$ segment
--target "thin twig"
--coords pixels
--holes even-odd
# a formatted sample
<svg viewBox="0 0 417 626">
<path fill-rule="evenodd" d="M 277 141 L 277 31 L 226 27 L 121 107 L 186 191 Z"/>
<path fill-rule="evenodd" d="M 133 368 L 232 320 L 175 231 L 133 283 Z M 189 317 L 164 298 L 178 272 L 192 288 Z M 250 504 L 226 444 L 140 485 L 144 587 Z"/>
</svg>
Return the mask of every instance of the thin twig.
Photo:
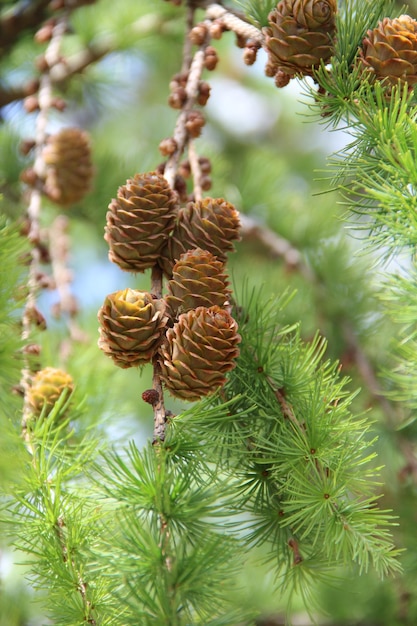
<svg viewBox="0 0 417 626">
<path fill-rule="evenodd" d="M 284 418 L 289 420 L 293 424 L 300 430 L 302 431 L 303 429 L 301 424 L 298 420 L 291 405 L 287 400 L 285 396 L 285 390 L 282 388 L 277 388 L 273 380 L 270 376 L 266 375 L 266 379 L 274 394 L 280 406 Z"/>
<path fill-rule="evenodd" d="M 52 100 L 52 88 L 49 73 L 42 74 L 38 95 L 39 111 L 36 121 L 35 134 L 35 152 L 34 171 L 38 181 L 30 191 L 27 215 L 29 226 L 28 238 L 32 245 L 29 272 L 27 297 L 22 319 L 22 339 L 26 344 L 30 338 L 33 322 L 33 313 L 36 309 L 36 300 L 39 287 L 38 280 L 40 261 L 40 217 L 42 200 L 41 187 L 45 172 L 45 165 L 42 153 L 46 138 L 46 131 L 48 120 L 48 114 Z M 28 355 L 25 351 L 25 359 L 21 379 L 21 386 L 24 396 L 22 423 L 22 435 L 27 441 L 27 424 L 31 413 L 28 401 L 28 394 L 31 384 L 32 374 Z M 59 55 L 59 46 L 67 24 L 65 14 L 54 28 L 52 37 L 45 54 L 49 63 L 53 63 Z"/>
<path fill-rule="evenodd" d="M 400 481 L 404 481 L 406 477 L 410 477 L 415 485 L 417 485 L 417 466 L 416 447 L 414 442 L 408 439 L 400 434 L 398 434 L 398 444 L 401 451 L 403 455 L 405 460 L 405 464 L 398 473 L 398 477 Z"/>
<path fill-rule="evenodd" d="M 167 161 L 164 172 L 164 176 L 171 187 L 174 187 L 175 178 L 177 171 L 180 159 L 183 154 L 188 138 L 188 133 L 185 124 L 186 124 L 188 112 L 193 108 L 198 94 L 198 87 L 204 67 L 204 61 L 205 57 L 204 48 L 200 48 L 195 54 L 190 67 L 187 83 L 185 88 L 187 96 L 186 102 L 177 120 L 173 137 L 176 143 L 177 148 L 173 155 Z"/>
<path fill-rule="evenodd" d="M 64 84 L 73 76 L 81 73 L 92 64 L 100 60 L 117 48 L 117 42 L 115 38 L 110 35 L 101 35 L 94 43 L 90 43 L 86 48 L 68 57 L 63 61 L 59 61 L 51 68 L 50 73 L 51 81 L 56 87 Z"/>
<path fill-rule="evenodd" d="M 165 565 L 168 572 L 172 572 L 172 559 L 168 552 L 167 548 L 169 544 L 170 535 L 170 531 L 169 526 L 165 518 L 161 514 L 160 518 L 161 526 L 160 531 L 161 529 L 161 551 L 164 558 Z"/>
<path fill-rule="evenodd" d="M 69 550 L 67 544 L 67 539 L 65 531 L 66 523 L 63 516 L 59 515 L 54 526 L 55 533 L 58 540 L 63 561 L 67 567 L 71 567 L 73 573 L 76 576 L 78 583 L 77 589 L 81 598 L 84 614 L 83 618 L 85 623 L 94 626 L 98 623 L 93 616 L 94 609 L 91 601 L 88 597 L 88 585 L 83 576 L 72 555 L 77 553 L 73 550 Z"/>
<path fill-rule="evenodd" d="M 39 273 L 40 261 L 40 218 L 42 198 L 39 182 L 35 187 L 30 191 L 27 215 L 29 226 L 28 238 L 32 245 L 27 288 L 27 296 L 22 318 L 22 339 L 24 343 L 28 342 L 31 336 L 33 321 L 33 313 L 36 309 L 38 288 L 39 288 L 37 277 Z M 46 76 L 42 79 L 39 94 L 39 103 L 40 109 L 36 123 L 36 155 L 34 165 L 34 169 L 39 181 L 43 178 L 44 164 L 41 153 L 46 134 L 47 114 L 50 104 L 50 97 L 49 84 Z M 28 401 L 28 393 L 31 385 L 32 375 L 28 354 L 25 352 L 24 366 L 22 370 L 21 385 L 24 396 L 22 423 L 22 431 L 25 438 L 27 433 L 27 423 L 31 413 Z"/>
<path fill-rule="evenodd" d="M 195 10 L 195 6 L 188 6 L 186 16 L 186 33 L 184 38 L 183 53 L 182 65 L 181 69 L 181 73 L 186 73 L 190 68 L 192 60 L 192 48 L 193 44 L 189 36 L 189 34 L 194 25 Z"/>
<path fill-rule="evenodd" d="M 191 63 L 189 63 L 190 45 L 187 38 L 184 46 L 183 69 L 189 70 L 187 83 L 185 88 L 187 97 L 186 101 L 177 121 L 173 137 L 176 143 L 177 149 L 168 160 L 165 166 L 164 175 L 169 184 L 173 187 L 180 159 L 183 154 L 189 138 L 185 125 L 188 113 L 194 106 L 198 93 L 198 88 L 204 67 L 205 49 L 208 43 L 208 38 L 195 54 Z M 224 24 L 226 28 L 245 38 L 262 44 L 263 36 L 261 31 L 218 4 L 205 5 L 206 10 L 205 19 L 210 21 L 217 20 Z M 187 18 L 187 29 L 190 30 L 193 24 L 194 11 L 190 9 Z M 195 196 L 201 193 L 197 177 L 197 188 Z"/>
<path fill-rule="evenodd" d="M 107 33 L 97 35 L 94 42 L 90 43 L 83 49 L 72 55 L 65 57 L 65 61 L 58 59 L 49 72 L 51 82 L 54 87 L 65 87 L 66 83 L 75 75 L 80 74 L 90 66 L 116 50 L 119 44 L 117 38 L 111 34 Z M 165 23 L 159 15 L 146 15 L 131 24 L 126 28 L 126 37 L 137 36 L 144 37 L 159 31 L 163 34 Z M 34 93 L 37 81 L 31 78 L 25 84 L 12 86 L 0 85 L 0 107 L 22 99 Z"/>
<path fill-rule="evenodd" d="M 164 402 L 163 389 L 161 379 L 161 370 L 158 357 L 155 357 L 153 361 L 153 388 L 158 394 L 158 400 L 153 404 L 154 416 L 154 423 L 153 444 L 164 441 L 165 437 L 166 419 L 166 412 Z"/>
<path fill-rule="evenodd" d="M 387 422 L 391 427 L 395 427 L 397 420 L 396 413 L 392 405 L 384 395 L 378 383 L 378 379 L 372 364 L 361 346 L 355 333 L 350 323 L 345 320 L 342 324 L 343 336 L 353 355 L 354 360 L 361 378 L 366 382 L 366 387 L 374 399 L 376 399 L 387 418 Z"/>
<path fill-rule="evenodd" d="M 153 360 L 153 388 L 157 393 L 157 400 L 153 402 L 154 418 L 153 444 L 164 441 L 165 437 L 166 417 L 166 412 L 164 404 L 164 398 L 161 377 L 161 369 L 158 355 L 156 355 Z M 154 297 L 159 299 L 162 298 L 162 281 L 163 273 L 157 264 L 152 268 L 151 281 L 151 293 Z"/>
<path fill-rule="evenodd" d="M 195 201 L 201 201 L 203 197 L 202 184 L 201 185 L 202 174 L 198 156 L 197 152 L 195 148 L 195 142 L 190 139 L 188 146 L 188 157 L 192 174 L 193 180 L 193 195 Z"/>
<path fill-rule="evenodd" d="M 290 242 L 267 227 L 263 226 L 252 218 L 240 213 L 241 233 L 242 237 L 248 239 L 252 238 L 260 242 L 269 251 L 272 256 L 282 258 L 288 267 L 292 269 L 297 269 L 307 281 L 311 282 L 316 279 L 312 270 L 303 260 L 300 251 L 296 248 Z"/>
<path fill-rule="evenodd" d="M 157 299 L 162 298 L 163 274 L 163 272 L 157 264 L 152 268 L 151 279 L 151 294 Z"/>
<path fill-rule="evenodd" d="M 26 301 L 22 317 L 22 332 L 21 336 L 24 345 L 27 345 L 30 339 L 33 321 L 33 312 L 36 308 L 37 300 L 38 282 L 37 278 L 40 264 L 40 251 L 38 246 L 34 244 L 39 236 L 39 220 L 41 201 L 41 195 L 38 189 L 33 189 L 30 196 L 30 200 L 27 213 L 30 226 L 29 239 L 33 244 L 30 254 L 30 263 L 28 276 Z M 30 364 L 30 358 L 28 352 L 24 349 L 24 358 L 20 384 L 23 396 L 22 433 L 24 438 L 28 444 L 27 435 L 27 425 L 31 415 L 31 411 L 28 400 L 32 379 L 32 374 Z"/>
<path fill-rule="evenodd" d="M 259 29 L 238 17 L 237 15 L 218 4 L 214 3 L 208 6 L 206 10 L 206 18 L 219 21 L 229 30 L 246 39 L 252 40 L 262 45 L 264 41 L 263 33 Z"/>
<path fill-rule="evenodd" d="M 294 557 L 293 560 L 293 564 L 296 565 L 302 562 L 303 558 L 300 553 L 299 548 L 298 542 L 293 538 L 289 538 L 288 545 L 293 552 Z"/>
</svg>

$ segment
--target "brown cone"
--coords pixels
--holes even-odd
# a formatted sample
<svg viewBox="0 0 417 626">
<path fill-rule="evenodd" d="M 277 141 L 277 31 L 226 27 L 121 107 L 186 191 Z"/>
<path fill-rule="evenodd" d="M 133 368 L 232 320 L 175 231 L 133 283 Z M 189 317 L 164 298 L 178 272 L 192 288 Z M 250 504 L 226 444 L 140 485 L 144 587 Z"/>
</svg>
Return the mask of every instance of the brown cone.
<svg viewBox="0 0 417 626">
<path fill-rule="evenodd" d="M 98 343 L 100 349 L 120 367 L 125 368 L 142 365 L 150 361 L 156 352 L 163 338 L 167 319 L 165 312 L 166 305 L 164 301 L 155 299 L 148 293 L 127 288 L 108 295 L 98 313 L 100 337 Z"/>
<path fill-rule="evenodd" d="M 227 253 L 234 250 L 233 241 L 239 239 L 239 215 L 234 206 L 222 198 L 216 199 L 207 197 L 201 201 L 188 203 L 186 207 L 180 209 L 172 235 L 168 240 L 167 244 L 162 251 L 159 263 L 165 274 L 171 279 L 174 263 L 178 261 L 183 253 L 196 248 L 200 248 L 211 253 L 221 261 L 226 261 Z"/>
<path fill-rule="evenodd" d="M 385 18 L 379 22 L 378 26 L 372 30 L 368 30 L 367 34 L 359 51 L 359 62 L 370 77 L 385 82 L 392 86 L 396 85 L 398 81 L 407 82 L 410 87 L 417 83 L 417 21 L 406 15 L 402 15 L 396 19 Z"/>
<path fill-rule="evenodd" d="M 209 307 L 216 305 L 223 307 L 227 305 L 230 291 L 227 287 L 228 283 L 227 276 L 224 272 L 224 264 L 208 251 L 197 248 L 183 254 L 173 267 L 173 278 L 167 283 L 168 294 L 165 298 L 170 315 L 175 318 L 182 313 L 185 313 L 200 306 Z"/>
<path fill-rule="evenodd" d="M 70 205 L 81 201 L 90 190 L 94 171 L 91 156 L 90 140 L 88 133 L 77 128 L 65 128 L 49 137 L 42 152 L 42 157 L 46 166 L 46 175 L 44 185 L 44 193 L 55 203 L 62 206 Z"/>
<path fill-rule="evenodd" d="M 201 307 L 180 315 L 177 323 L 167 331 L 166 340 L 161 349 L 162 360 L 161 361 L 162 379 L 167 389 L 173 396 L 190 401 L 195 401 L 213 392 L 225 383 L 226 379 L 225 374 L 235 367 L 235 360 L 239 353 L 237 345 L 240 341 L 240 336 L 237 331 L 237 323 L 228 312 L 218 306 L 214 306 L 209 308 Z"/>
<path fill-rule="evenodd" d="M 141 272 L 155 264 L 159 257 L 161 249 L 165 244 L 173 227 L 178 208 L 177 201 L 177 195 L 171 189 L 163 176 L 155 172 L 143 174 L 137 174 L 118 190 L 117 198 L 111 201 L 107 215 L 107 223 L 105 231 L 105 239 L 110 247 L 109 258 L 123 270 L 135 272 Z"/>
<path fill-rule="evenodd" d="M 268 54 L 268 61 L 266 69 L 267 75 L 273 76 L 279 73 L 279 77 L 276 81 L 277 86 L 285 86 L 290 78 L 296 75 L 303 76 L 311 76 L 321 63 L 329 60 L 333 52 L 333 46 L 336 28 L 335 17 L 337 10 L 337 0 L 281 0 L 268 17 L 269 26 L 264 29 L 265 41 L 265 47 Z M 286 82 L 283 78 L 284 73 L 288 78 Z"/>
</svg>

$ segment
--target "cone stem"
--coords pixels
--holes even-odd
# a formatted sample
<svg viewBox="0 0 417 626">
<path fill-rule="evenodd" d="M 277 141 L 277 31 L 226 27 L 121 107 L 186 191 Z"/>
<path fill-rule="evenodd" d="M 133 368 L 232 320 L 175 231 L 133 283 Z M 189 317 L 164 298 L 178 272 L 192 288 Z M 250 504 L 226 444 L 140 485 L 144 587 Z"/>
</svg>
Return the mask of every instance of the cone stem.
<svg viewBox="0 0 417 626">
<path fill-rule="evenodd" d="M 195 143 L 190 139 L 188 149 L 188 155 L 194 182 L 194 187 L 193 192 L 195 201 L 201 201 L 203 198 L 202 186 L 201 182 L 202 178 L 202 174 L 197 152 L 195 148 Z"/>
<path fill-rule="evenodd" d="M 164 404 L 164 399 L 161 378 L 161 371 L 158 354 L 156 355 L 152 361 L 153 367 L 153 376 L 152 387 L 158 394 L 158 400 L 153 404 L 154 418 L 153 444 L 164 441 L 165 437 L 166 412 Z M 160 267 L 156 264 L 152 267 L 151 280 L 151 294 L 157 298 L 162 298 L 163 273 Z"/>
<path fill-rule="evenodd" d="M 152 267 L 151 278 L 151 295 L 158 299 L 162 298 L 162 293 L 163 273 L 161 268 L 156 264 Z"/>
<path fill-rule="evenodd" d="M 158 394 L 158 400 L 153 404 L 154 418 L 153 446 L 154 445 L 165 440 L 166 411 L 164 404 L 163 389 L 161 379 L 161 370 L 158 357 L 156 356 L 153 360 L 153 388 Z"/>
<path fill-rule="evenodd" d="M 232 31 L 238 35 L 257 42 L 262 45 L 264 42 L 264 38 L 261 30 L 239 18 L 239 17 L 219 4 L 213 3 L 208 6 L 206 10 L 206 17 L 212 21 L 217 20 L 222 22 L 227 29 Z"/>
</svg>

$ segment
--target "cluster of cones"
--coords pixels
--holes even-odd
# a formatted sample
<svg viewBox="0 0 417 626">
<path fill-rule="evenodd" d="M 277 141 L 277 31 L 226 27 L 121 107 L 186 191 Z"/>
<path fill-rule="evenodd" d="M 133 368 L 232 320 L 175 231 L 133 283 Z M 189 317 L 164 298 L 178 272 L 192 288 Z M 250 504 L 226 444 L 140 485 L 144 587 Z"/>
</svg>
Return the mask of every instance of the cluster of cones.
<svg viewBox="0 0 417 626">
<path fill-rule="evenodd" d="M 158 265 L 168 280 L 166 296 L 157 298 L 147 292 L 127 289 L 108 295 L 99 312 L 100 330 L 99 346 L 120 367 L 140 366 L 157 358 L 160 362 L 164 384 L 171 394 L 182 399 L 196 400 L 214 391 L 225 382 L 225 374 L 233 368 L 240 340 L 236 322 L 230 314 L 230 293 L 225 267 L 227 253 L 233 250 L 233 241 L 238 239 L 239 221 L 237 211 L 226 200 L 209 198 L 180 207 L 177 195 L 158 172 L 137 175 L 118 190 L 117 198 L 109 205 L 105 238 L 110 246 L 109 258 L 125 271 L 140 272 Z M 337 0 L 281 0 L 269 16 L 269 26 L 264 29 L 265 45 L 268 54 L 267 75 L 274 76 L 277 86 L 284 86 L 293 76 L 309 76 L 332 56 L 336 37 Z M 65 206 L 80 201 L 90 189 L 93 173 L 89 138 L 85 132 L 75 128 L 63 130 L 49 137 L 43 149 L 44 177 L 40 182 L 34 172 L 25 169 L 24 180 L 30 185 L 41 185 L 43 193 L 56 203 Z M 383 81 L 389 87 L 404 81 L 412 88 L 417 82 L 417 22 L 407 14 L 396 18 L 383 18 L 375 28 L 368 31 L 359 49 L 356 61 L 370 79 Z M 64 390 L 72 391 L 73 381 L 66 373 L 54 368 L 47 368 L 36 373 L 28 398 L 32 413 L 39 414 L 44 406 L 51 407 Z"/>
<path fill-rule="evenodd" d="M 268 17 L 269 26 L 264 29 L 265 45 L 268 55 L 266 74 L 274 77 L 278 87 L 283 87 L 295 76 L 312 76 L 319 67 L 329 61 L 333 53 L 336 35 L 337 0 L 281 0 Z M 383 81 L 389 87 L 405 81 L 411 88 L 417 81 L 417 22 L 408 15 L 402 15 L 397 18 L 383 18 L 375 28 L 368 31 L 358 51 L 356 62 L 370 80 Z"/>
<path fill-rule="evenodd" d="M 164 177 L 156 172 L 135 175 L 119 188 L 117 196 L 109 205 L 105 237 L 109 245 L 109 258 L 122 269 L 136 273 L 157 266 L 167 279 L 167 294 L 157 299 L 150 293 L 129 288 L 108 295 L 98 314 L 100 325 L 99 347 L 121 368 L 144 365 L 156 358 L 160 363 L 164 385 L 173 396 L 190 401 L 196 400 L 213 392 L 225 382 L 225 374 L 234 367 L 240 339 L 236 322 L 230 314 L 230 293 L 225 267 L 227 253 L 233 250 L 233 241 L 239 239 L 239 220 L 237 210 L 224 199 L 206 198 L 202 201 L 190 202 L 184 207 L 179 206 L 177 193 L 170 188 Z"/>
</svg>

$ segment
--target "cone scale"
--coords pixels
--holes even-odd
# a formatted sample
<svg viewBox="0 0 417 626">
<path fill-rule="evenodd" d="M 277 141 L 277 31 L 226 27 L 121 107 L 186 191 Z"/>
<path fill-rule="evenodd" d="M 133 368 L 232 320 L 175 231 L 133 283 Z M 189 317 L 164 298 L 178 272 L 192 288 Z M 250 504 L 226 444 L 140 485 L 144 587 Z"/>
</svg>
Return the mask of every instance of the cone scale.
<svg viewBox="0 0 417 626">
<path fill-rule="evenodd" d="M 166 388 L 173 396 L 184 400 L 195 401 L 214 392 L 226 382 L 226 373 L 235 367 L 235 360 L 239 353 L 238 344 L 240 340 L 236 322 L 228 312 L 217 306 L 207 308 L 201 307 L 180 315 L 177 323 L 167 331 L 166 340 L 161 348 L 161 361 L 162 379 Z"/>
<path fill-rule="evenodd" d="M 224 272 L 224 264 L 208 251 L 197 248 L 182 255 L 173 268 L 173 276 L 167 285 L 168 294 L 165 299 L 167 303 L 170 315 L 175 318 L 182 313 L 185 313 L 200 306 L 210 307 L 216 305 L 223 307 L 227 306 L 231 291 L 227 287 L 228 283 L 226 274 Z"/>
</svg>

